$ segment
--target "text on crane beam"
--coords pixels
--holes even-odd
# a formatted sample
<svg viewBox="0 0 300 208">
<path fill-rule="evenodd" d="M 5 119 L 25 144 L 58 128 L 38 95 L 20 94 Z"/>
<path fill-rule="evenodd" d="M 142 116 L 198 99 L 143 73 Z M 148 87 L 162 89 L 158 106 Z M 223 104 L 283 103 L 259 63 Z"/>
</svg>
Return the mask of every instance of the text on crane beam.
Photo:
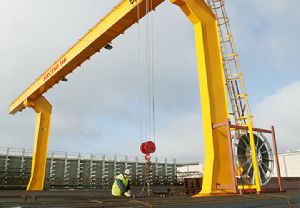
<svg viewBox="0 0 300 208">
<path fill-rule="evenodd" d="M 44 81 L 46 81 L 56 72 L 58 68 L 62 66 L 66 61 L 66 58 L 65 57 L 63 58 L 59 61 L 58 61 L 56 65 L 51 68 L 44 76 Z"/>
</svg>

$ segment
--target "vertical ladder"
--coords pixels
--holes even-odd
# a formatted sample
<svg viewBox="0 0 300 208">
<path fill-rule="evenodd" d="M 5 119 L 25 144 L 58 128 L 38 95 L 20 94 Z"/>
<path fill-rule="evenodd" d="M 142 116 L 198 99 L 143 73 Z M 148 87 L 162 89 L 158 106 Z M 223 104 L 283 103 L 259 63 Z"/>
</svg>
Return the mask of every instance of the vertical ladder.
<svg viewBox="0 0 300 208">
<path fill-rule="evenodd" d="M 69 188 L 70 182 L 70 161 L 68 157 L 68 153 L 66 151 L 64 161 L 64 177 L 63 175 L 64 184 L 65 188 Z"/>
<path fill-rule="evenodd" d="M 55 179 L 56 167 L 56 161 L 54 157 L 55 156 L 54 154 L 56 153 L 52 152 L 50 160 L 50 166 L 49 175 L 49 179 L 50 187 L 52 188 L 56 188 L 54 187 L 55 183 Z"/>
<path fill-rule="evenodd" d="M 106 157 L 103 153 L 102 158 L 102 169 L 101 178 L 102 188 L 104 189 L 109 187 L 109 164 L 106 160 Z"/>
<path fill-rule="evenodd" d="M 78 155 L 77 162 L 77 166 L 76 181 L 77 187 L 78 189 L 82 189 L 83 187 L 83 175 L 82 177 L 83 169 L 83 163 L 84 165 L 80 152 Z"/>
<path fill-rule="evenodd" d="M 95 189 L 96 187 L 96 164 L 94 160 L 94 154 L 91 154 L 90 161 L 90 169 L 89 173 L 91 174 L 89 174 L 90 180 L 90 189 Z"/>
<path fill-rule="evenodd" d="M 22 149 L 22 152 L 20 166 L 20 182 L 19 180 L 20 185 L 23 185 L 25 177 L 25 164 L 26 166 L 25 161 L 25 149 Z"/>
<path fill-rule="evenodd" d="M 5 159 L 4 168 L 4 184 L 7 185 L 8 183 L 9 171 L 10 159 L 9 155 L 10 157 L 9 153 L 10 155 L 10 148 L 7 148 L 6 151 Z"/>
<path fill-rule="evenodd" d="M 252 122 L 252 116 L 250 108 L 248 101 L 248 94 L 246 93 L 245 86 L 242 73 L 240 67 L 238 55 L 235 47 L 234 38 L 232 34 L 230 25 L 225 6 L 224 0 L 207 0 L 207 3 L 217 17 L 218 30 L 219 34 L 220 44 L 223 61 L 223 65 L 226 79 L 226 84 L 231 105 L 232 111 L 231 115 L 233 116 L 236 125 L 246 125 Z"/>
<path fill-rule="evenodd" d="M 172 179 L 172 185 L 175 185 L 177 182 L 177 169 L 176 162 L 176 158 L 173 158 L 173 164 Z"/>
<path fill-rule="evenodd" d="M 247 126 L 250 137 L 250 142 L 252 163 L 254 171 L 255 183 L 252 187 L 256 188 L 257 192 L 261 192 L 261 187 L 260 176 L 257 161 L 255 143 L 253 132 L 253 117 L 251 113 L 250 106 L 248 100 L 248 94 L 246 93 L 245 86 L 236 49 L 230 25 L 225 6 L 224 0 L 207 0 L 208 5 L 216 16 L 217 20 L 221 51 L 222 55 L 224 72 L 225 75 L 227 88 L 232 110 L 232 115 L 234 118 L 235 124 L 241 126 Z M 241 131 L 235 131 L 235 134 L 239 137 Z"/>
<path fill-rule="evenodd" d="M 144 165 L 140 162 L 138 157 L 136 155 L 135 160 L 135 184 L 138 185 L 143 184 L 144 178 L 144 173 L 143 175 L 144 169 Z"/>
<path fill-rule="evenodd" d="M 155 170 L 155 182 L 154 180 L 155 184 L 155 185 L 159 184 L 159 178 L 158 163 L 158 158 L 155 158 L 155 162 L 154 166 Z"/>
</svg>

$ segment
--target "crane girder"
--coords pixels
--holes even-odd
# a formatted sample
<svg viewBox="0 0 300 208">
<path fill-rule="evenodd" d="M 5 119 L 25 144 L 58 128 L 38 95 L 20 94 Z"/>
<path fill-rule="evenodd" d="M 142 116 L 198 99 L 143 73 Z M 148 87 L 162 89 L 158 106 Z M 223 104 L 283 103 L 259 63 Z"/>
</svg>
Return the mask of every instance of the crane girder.
<svg viewBox="0 0 300 208">
<path fill-rule="evenodd" d="M 36 80 L 17 98 L 11 103 L 9 110 L 9 114 L 14 114 L 19 111 L 23 110 L 26 106 L 24 103 L 28 100 L 34 100 L 51 88 L 84 62 L 97 52 L 98 52 L 105 46 L 131 26 L 138 21 L 138 18 L 142 18 L 146 13 L 146 0 L 125 0 L 121 2 L 114 8 L 92 28 L 76 43 L 51 66 Z M 153 10 L 165 0 L 152 0 L 152 7 L 148 10 Z"/>
</svg>

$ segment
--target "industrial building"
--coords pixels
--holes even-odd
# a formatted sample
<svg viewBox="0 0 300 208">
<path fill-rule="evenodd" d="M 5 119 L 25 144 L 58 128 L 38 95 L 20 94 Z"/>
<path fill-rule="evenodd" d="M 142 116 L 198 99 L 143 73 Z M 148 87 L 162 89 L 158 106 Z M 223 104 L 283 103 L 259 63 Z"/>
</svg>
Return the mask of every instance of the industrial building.
<svg viewBox="0 0 300 208">
<path fill-rule="evenodd" d="M 289 151 L 285 153 L 281 153 L 278 155 L 280 168 L 281 176 L 284 177 L 300 177 L 300 168 L 296 165 L 294 164 L 299 164 L 300 162 L 300 150 L 296 150 L 298 151 Z M 204 168 L 204 164 L 202 163 L 193 163 L 189 164 L 186 164 L 177 168 L 177 172 L 184 172 L 190 175 L 188 176 L 190 177 L 202 177 L 201 173 L 202 173 Z M 272 177 L 277 177 L 277 171 L 275 166 L 272 175 Z"/>
</svg>

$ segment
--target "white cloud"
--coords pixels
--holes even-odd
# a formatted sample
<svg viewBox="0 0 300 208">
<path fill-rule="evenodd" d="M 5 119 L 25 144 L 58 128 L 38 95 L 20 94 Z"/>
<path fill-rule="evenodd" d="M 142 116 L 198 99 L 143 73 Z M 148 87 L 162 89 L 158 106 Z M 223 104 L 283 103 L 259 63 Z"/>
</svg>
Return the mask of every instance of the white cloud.
<svg viewBox="0 0 300 208">
<path fill-rule="evenodd" d="M 157 146 L 158 144 L 158 149 L 157 154 L 162 156 L 166 155 L 186 161 L 199 161 L 203 160 L 204 151 L 204 147 L 203 142 L 204 144 L 202 124 L 201 118 L 202 119 L 200 112 L 193 112 L 191 113 L 187 113 L 183 115 L 179 116 L 173 116 L 173 120 L 169 123 L 162 129 L 158 135 Z"/>
<path fill-rule="evenodd" d="M 200 112 L 195 112 L 191 113 L 187 113 L 182 115 L 175 115 L 171 116 L 172 119 L 169 118 L 170 117 L 168 114 L 168 118 L 169 123 L 166 124 L 157 128 L 157 137 L 155 141 L 156 145 L 156 151 L 153 155 L 153 157 L 166 158 L 175 158 L 179 161 L 202 161 L 204 157 L 203 133 L 202 128 L 201 116 Z M 123 142 L 115 148 L 118 150 L 122 150 L 122 153 L 126 153 L 130 155 L 134 153 L 137 155 L 141 155 L 141 153 L 137 151 L 139 144 L 133 143 Z"/>
<path fill-rule="evenodd" d="M 299 126 L 300 112 L 300 81 L 288 85 L 284 87 L 274 94 L 266 97 L 255 109 L 254 115 L 255 117 L 255 123 L 259 126 L 268 127 L 268 125 L 274 125 L 275 127 L 277 138 L 278 148 L 281 153 L 288 150 L 296 150 L 300 148 L 300 130 Z"/>
<path fill-rule="evenodd" d="M 255 0 L 250 1 L 236 1 L 232 3 L 228 1 L 226 5 L 228 6 L 232 27 L 237 44 L 237 48 L 241 58 L 248 66 L 241 66 L 246 69 L 252 66 L 251 71 L 255 70 L 255 74 L 258 74 L 260 70 L 276 71 L 276 73 L 282 73 L 287 72 L 294 73 L 299 70 L 293 62 L 297 59 L 297 55 L 299 50 L 298 38 L 300 29 L 296 26 L 300 24 L 300 16 L 298 9 L 300 5 L 300 1 L 290 0 L 280 1 L 282 0 L 275 0 L 271 3 L 267 1 Z"/>
</svg>

